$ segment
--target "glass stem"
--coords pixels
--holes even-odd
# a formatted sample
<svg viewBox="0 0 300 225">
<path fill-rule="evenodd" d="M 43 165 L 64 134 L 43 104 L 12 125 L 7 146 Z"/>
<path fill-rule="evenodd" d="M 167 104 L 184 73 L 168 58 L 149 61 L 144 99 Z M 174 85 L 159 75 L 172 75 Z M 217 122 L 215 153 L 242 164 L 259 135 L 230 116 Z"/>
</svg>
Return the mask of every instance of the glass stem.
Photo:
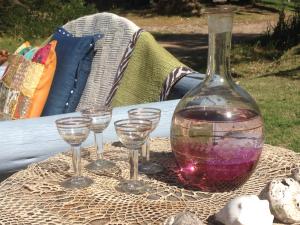
<svg viewBox="0 0 300 225">
<path fill-rule="evenodd" d="M 142 151 L 141 149 L 142 155 L 141 153 L 142 157 L 142 162 L 144 163 L 150 160 L 149 144 L 149 139 L 148 137 L 142 147 Z"/>
<path fill-rule="evenodd" d="M 73 151 L 72 159 L 73 165 L 75 176 L 80 177 L 78 176 L 82 176 L 81 165 L 81 151 L 80 146 L 72 146 L 72 153 Z"/>
<path fill-rule="evenodd" d="M 129 156 L 130 172 L 130 180 L 138 180 L 138 151 L 139 153 L 138 149 L 130 149 L 129 152 Z"/>
<path fill-rule="evenodd" d="M 94 140 L 96 148 L 97 160 L 100 160 L 104 158 L 103 153 L 104 153 L 103 144 L 103 136 L 102 132 L 100 133 L 94 133 Z"/>
<path fill-rule="evenodd" d="M 150 140 L 148 137 L 145 144 L 146 146 L 146 160 L 147 162 L 150 161 Z"/>
</svg>

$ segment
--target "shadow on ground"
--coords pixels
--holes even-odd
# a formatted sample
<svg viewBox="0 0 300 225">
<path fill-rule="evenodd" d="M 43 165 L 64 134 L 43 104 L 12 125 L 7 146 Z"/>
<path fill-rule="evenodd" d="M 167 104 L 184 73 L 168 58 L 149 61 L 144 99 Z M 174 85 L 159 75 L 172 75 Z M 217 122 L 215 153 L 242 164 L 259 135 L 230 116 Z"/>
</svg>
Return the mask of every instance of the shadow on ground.
<svg viewBox="0 0 300 225">
<path fill-rule="evenodd" d="M 4 174 L 0 174 L 0 182 L 4 181 L 6 179 L 15 173 L 13 172 L 8 172 Z"/>
<path fill-rule="evenodd" d="M 292 69 L 286 70 L 282 70 L 275 73 L 263 74 L 265 75 L 260 76 L 260 78 L 265 77 L 273 76 L 278 77 L 288 78 L 292 80 L 300 80 L 300 76 L 297 74 L 300 74 L 300 66 L 297 67 Z"/>
<path fill-rule="evenodd" d="M 188 66 L 199 72 L 204 73 L 206 69 L 208 49 L 208 34 L 184 34 L 162 33 L 153 33 L 157 41 L 161 44 L 170 52 L 177 58 Z M 259 34 L 237 34 L 239 33 L 233 35 L 232 41 L 234 45 L 235 44 L 243 43 L 252 41 L 259 37 Z"/>
</svg>

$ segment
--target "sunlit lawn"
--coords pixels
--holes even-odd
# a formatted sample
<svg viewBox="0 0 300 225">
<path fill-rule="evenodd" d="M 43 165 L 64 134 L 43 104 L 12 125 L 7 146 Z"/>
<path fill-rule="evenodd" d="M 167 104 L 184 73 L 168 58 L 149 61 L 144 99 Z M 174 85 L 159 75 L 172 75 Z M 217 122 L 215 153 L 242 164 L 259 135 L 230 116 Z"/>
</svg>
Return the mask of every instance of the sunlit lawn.
<svg viewBox="0 0 300 225">
<path fill-rule="evenodd" d="M 236 80 L 251 93 L 258 103 L 261 109 L 265 121 L 266 137 L 266 143 L 269 143 L 273 145 L 283 146 L 294 150 L 300 153 L 300 44 L 277 59 L 273 60 L 261 59 L 247 55 L 246 60 L 233 60 L 233 68 L 235 68 L 235 73 L 243 77 L 236 78 Z M 239 46 L 235 50 L 233 54 L 238 55 L 239 49 L 243 46 Z M 243 55 L 239 56 L 242 59 Z M 249 50 L 248 52 L 254 52 Z"/>
<path fill-rule="evenodd" d="M 261 109 L 264 118 L 265 124 L 266 143 L 274 145 L 281 146 L 300 152 L 300 80 L 292 80 L 288 78 L 270 76 L 270 77 L 248 79 L 244 78 L 240 80 L 243 87 L 251 93 L 258 103 Z"/>
<path fill-rule="evenodd" d="M 9 51 L 11 53 L 13 53 L 19 45 L 20 46 L 25 40 L 22 38 L 15 38 L 4 36 L 5 37 L 0 37 L 0 49 L 5 49 Z M 41 38 L 42 39 L 37 39 L 27 40 L 25 41 L 30 41 L 32 45 L 37 45 L 43 42 L 46 38 L 45 39 Z"/>
<path fill-rule="evenodd" d="M 261 0 L 261 4 L 262 3 L 268 6 L 273 7 L 277 9 L 281 9 L 283 6 L 291 10 L 293 10 L 295 6 L 295 2 L 300 0 L 294 0 L 290 1 L 286 0 Z"/>
</svg>

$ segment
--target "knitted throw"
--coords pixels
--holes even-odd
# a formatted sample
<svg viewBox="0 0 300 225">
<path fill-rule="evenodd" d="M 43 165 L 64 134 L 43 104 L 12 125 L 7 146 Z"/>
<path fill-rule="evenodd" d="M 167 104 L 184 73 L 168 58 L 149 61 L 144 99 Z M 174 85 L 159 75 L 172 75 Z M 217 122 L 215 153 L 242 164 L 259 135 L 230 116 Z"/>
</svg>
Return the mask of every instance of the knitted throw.
<svg viewBox="0 0 300 225">
<path fill-rule="evenodd" d="M 174 85 L 177 80 L 169 77 L 169 76 L 178 77 L 178 74 L 172 73 L 176 70 L 182 73 L 182 70 L 177 69 L 184 66 L 185 65 L 180 62 L 166 50 L 158 44 L 151 34 L 147 32 L 142 32 L 139 36 L 137 40 L 131 56 L 130 56 L 128 64 L 124 71 L 121 78 L 117 79 L 113 86 L 116 90 L 111 97 L 113 106 L 127 105 L 158 101 L 160 100 L 160 95 L 163 91 L 161 90 L 167 86 Z M 165 85 L 165 81 L 172 81 L 169 85 Z M 184 71 L 187 75 L 191 70 L 189 69 Z M 108 100 L 106 104 L 110 104 Z"/>
</svg>

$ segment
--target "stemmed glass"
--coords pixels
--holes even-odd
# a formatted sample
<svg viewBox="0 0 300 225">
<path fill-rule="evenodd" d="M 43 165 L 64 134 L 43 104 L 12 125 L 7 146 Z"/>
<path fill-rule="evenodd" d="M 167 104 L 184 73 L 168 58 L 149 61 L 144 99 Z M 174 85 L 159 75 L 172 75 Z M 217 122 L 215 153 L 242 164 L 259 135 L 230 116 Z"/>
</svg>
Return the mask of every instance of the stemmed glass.
<svg viewBox="0 0 300 225">
<path fill-rule="evenodd" d="M 108 126 L 111 120 L 112 114 L 112 110 L 110 107 L 102 106 L 100 107 L 90 108 L 82 110 L 81 112 L 82 116 L 92 119 L 92 123 L 90 129 L 93 131 L 94 135 L 94 142 L 96 150 L 97 159 L 91 163 L 86 166 L 87 169 L 93 171 L 97 171 L 101 170 L 102 171 L 106 169 L 110 169 L 116 166 L 115 163 L 112 162 L 108 160 L 104 159 L 103 152 L 104 154 L 103 141 L 103 132 Z"/>
<path fill-rule="evenodd" d="M 150 133 L 156 128 L 160 120 L 161 112 L 161 110 L 156 108 L 136 108 L 128 111 L 128 114 L 129 118 L 134 119 L 146 119 L 151 121 L 152 123 L 152 127 Z M 139 165 L 139 171 L 145 174 L 155 174 L 163 171 L 163 167 L 160 165 L 156 163 L 150 161 L 150 145 L 149 136 L 142 148 L 142 164 Z"/>
<path fill-rule="evenodd" d="M 59 119 L 55 121 L 58 131 L 60 135 L 67 143 L 71 145 L 71 149 L 73 153 L 72 159 L 75 176 L 72 177 L 66 180 L 61 183 L 62 186 L 68 188 L 82 188 L 90 186 L 93 182 L 93 180 L 87 177 L 82 176 L 81 163 L 81 149 L 80 147 L 82 142 L 86 140 L 88 136 L 90 131 L 91 119 L 83 117 L 68 117 L 66 118 Z"/>
<path fill-rule="evenodd" d="M 119 120 L 114 123 L 116 132 L 120 140 L 125 147 L 129 149 L 130 176 L 130 179 L 128 180 L 121 181 L 119 185 L 117 186 L 117 190 L 127 193 L 140 194 L 144 193 L 150 189 L 144 182 L 138 179 L 138 158 L 139 150 L 145 142 L 150 132 L 152 127 L 152 123 L 148 120 L 130 119 L 125 119 L 123 120 Z"/>
</svg>

